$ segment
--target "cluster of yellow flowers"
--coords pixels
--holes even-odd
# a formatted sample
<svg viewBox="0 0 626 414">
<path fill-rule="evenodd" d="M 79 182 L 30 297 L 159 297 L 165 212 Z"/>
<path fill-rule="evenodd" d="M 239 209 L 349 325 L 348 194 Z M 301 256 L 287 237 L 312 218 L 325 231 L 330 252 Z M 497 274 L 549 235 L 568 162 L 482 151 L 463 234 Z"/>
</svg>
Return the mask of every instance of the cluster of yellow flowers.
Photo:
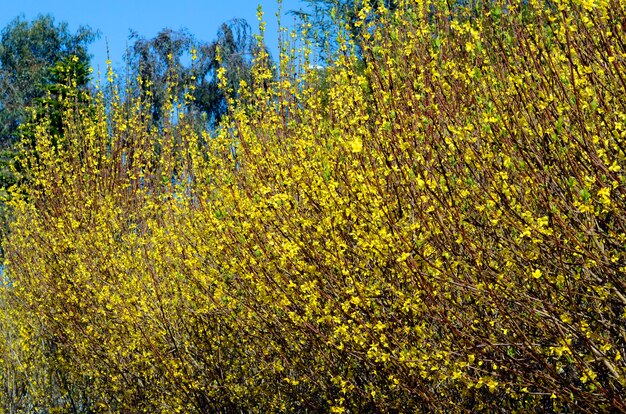
<svg viewBox="0 0 626 414">
<path fill-rule="evenodd" d="M 624 0 L 497 0 L 452 6 L 441 0 L 401 0 L 393 10 L 365 3 L 359 25 L 363 42 L 356 53 L 353 42 L 340 39 L 336 60 L 323 69 L 312 69 L 309 53 L 286 50 L 278 79 L 261 63 L 231 112 L 215 132 L 202 131 L 185 112 L 185 104 L 171 101 L 170 117 L 158 128 L 151 126 L 146 102 L 99 94 L 90 108 L 67 105 L 64 139 L 51 135 L 44 121 L 36 127 L 36 144 L 24 150 L 23 185 L 13 189 L 11 235 L 4 245 L 6 260 L 0 319 L 0 399 L 6 411 L 95 412 L 386 412 L 435 411 L 626 410 L 626 186 L 626 41 Z"/>
</svg>

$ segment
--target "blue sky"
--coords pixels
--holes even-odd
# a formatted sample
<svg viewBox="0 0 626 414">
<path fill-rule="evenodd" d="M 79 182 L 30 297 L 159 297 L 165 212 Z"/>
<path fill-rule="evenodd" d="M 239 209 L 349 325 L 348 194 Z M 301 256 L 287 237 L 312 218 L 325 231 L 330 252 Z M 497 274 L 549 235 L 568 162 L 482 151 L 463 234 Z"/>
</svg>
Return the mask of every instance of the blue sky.
<svg viewBox="0 0 626 414">
<path fill-rule="evenodd" d="M 245 18 L 257 33 L 258 27 L 256 16 L 257 5 L 261 4 L 267 24 L 266 39 L 273 56 L 277 55 L 278 34 L 276 13 L 278 9 L 278 0 L 108 0 L 0 0 L 0 28 L 4 27 L 18 15 L 23 15 L 26 19 L 31 20 L 40 14 L 51 14 L 57 23 L 65 20 L 73 33 L 80 25 L 87 25 L 101 32 L 101 37 L 91 45 L 90 51 L 93 55 L 92 64 L 95 68 L 105 66 L 107 41 L 109 46 L 113 66 L 119 68 L 123 67 L 123 55 L 126 48 L 130 29 L 147 38 L 153 37 L 163 28 L 179 29 L 184 28 L 201 40 L 208 41 L 215 40 L 219 24 L 233 18 Z M 300 0 L 283 0 L 282 9 L 282 25 L 290 28 L 294 27 L 294 17 L 286 12 L 303 7 Z"/>
</svg>

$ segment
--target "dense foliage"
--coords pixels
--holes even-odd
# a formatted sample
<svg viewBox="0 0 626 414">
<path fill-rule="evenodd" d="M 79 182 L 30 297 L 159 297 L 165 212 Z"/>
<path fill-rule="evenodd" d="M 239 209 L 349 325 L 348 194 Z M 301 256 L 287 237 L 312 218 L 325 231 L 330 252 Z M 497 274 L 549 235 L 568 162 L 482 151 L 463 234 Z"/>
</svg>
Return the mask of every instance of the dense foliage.
<svg viewBox="0 0 626 414">
<path fill-rule="evenodd" d="M 51 85 L 48 81 L 49 71 L 56 63 L 75 55 L 82 63 L 89 63 L 89 58 L 86 48 L 98 34 L 88 27 L 81 26 L 74 34 L 70 32 L 66 22 L 56 23 L 50 15 L 42 15 L 31 21 L 27 21 L 19 17 L 10 22 L 0 33 L 0 148 L 14 143 L 18 137 L 17 128 L 28 119 L 28 107 L 35 99 L 44 98 L 46 94 L 46 86 Z"/>
<path fill-rule="evenodd" d="M 2 296 L 2 405 L 7 412 L 293 412 L 532 411 L 626 411 L 626 278 L 626 153 L 626 74 L 625 4 L 623 0 L 492 1 L 453 6 L 438 0 L 407 0 L 388 10 L 364 3 L 359 26 L 363 42 L 356 57 L 352 42 L 339 39 L 337 56 L 319 85 L 320 71 L 308 69 L 307 53 L 283 53 L 283 70 L 303 58 L 300 72 L 284 70 L 276 81 L 261 49 L 249 82 L 242 82 L 237 104 L 213 133 L 199 131 L 182 100 L 166 100 L 162 128 L 151 128 L 150 102 L 98 95 L 92 105 L 66 105 L 62 141 L 44 118 L 37 125 L 33 146 L 25 142 L 23 185 L 13 190 L 11 236 L 5 245 L 7 270 Z"/>
</svg>

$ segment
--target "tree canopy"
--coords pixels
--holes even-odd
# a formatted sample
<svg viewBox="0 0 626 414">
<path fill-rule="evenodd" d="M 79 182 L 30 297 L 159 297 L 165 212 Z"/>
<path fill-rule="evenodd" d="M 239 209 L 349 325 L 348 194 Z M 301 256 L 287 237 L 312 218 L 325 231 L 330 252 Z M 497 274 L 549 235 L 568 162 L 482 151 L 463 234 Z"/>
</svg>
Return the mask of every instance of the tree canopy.
<svg viewBox="0 0 626 414">
<path fill-rule="evenodd" d="M 306 7 L 292 11 L 301 21 L 306 37 L 313 42 L 319 54 L 320 60 L 328 60 L 328 53 L 336 52 L 337 41 L 342 31 L 346 31 L 348 36 L 355 40 L 357 48 L 362 42 L 361 23 L 369 19 L 376 19 L 375 13 L 368 11 L 365 19 L 363 14 L 368 8 L 367 3 L 362 0 L 302 0 Z M 398 0 L 382 0 L 380 4 L 389 9 L 396 9 Z"/>
<path fill-rule="evenodd" d="M 147 39 L 133 32 L 130 37 L 134 42 L 126 57 L 132 72 L 142 85 L 140 89 L 144 99 L 148 100 L 153 121 L 159 123 L 164 115 L 163 111 L 168 97 L 182 101 L 186 93 L 193 99 L 188 103 L 192 112 L 206 119 L 209 124 L 215 125 L 227 111 L 227 94 L 220 86 L 218 70 L 223 67 L 228 93 L 236 95 L 241 80 L 250 82 L 253 57 L 256 44 L 250 25 L 243 19 L 234 19 L 222 24 L 219 29 L 215 40 L 208 42 L 198 40 L 186 30 L 163 29 L 153 38 Z"/>
<path fill-rule="evenodd" d="M 50 70 L 59 62 L 72 56 L 77 57 L 79 61 L 88 64 L 89 60 L 88 45 L 96 39 L 98 33 L 87 26 L 80 26 L 75 33 L 70 32 L 67 22 L 56 23 L 51 15 L 41 15 L 32 21 L 27 21 L 22 17 L 18 17 L 8 24 L 0 33 L 0 145 L 6 146 L 15 142 L 18 136 L 17 129 L 27 118 L 27 108 L 35 99 L 44 97 L 46 90 L 46 86 L 50 81 Z"/>
</svg>

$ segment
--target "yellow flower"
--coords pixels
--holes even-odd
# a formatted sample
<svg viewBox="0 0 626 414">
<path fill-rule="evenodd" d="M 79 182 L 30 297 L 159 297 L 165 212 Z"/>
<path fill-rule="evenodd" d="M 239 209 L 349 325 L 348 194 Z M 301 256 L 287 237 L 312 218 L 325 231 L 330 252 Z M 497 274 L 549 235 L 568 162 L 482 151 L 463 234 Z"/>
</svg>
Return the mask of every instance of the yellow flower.
<svg viewBox="0 0 626 414">
<path fill-rule="evenodd" d="M 361 139 L 357 137 L 350 141 L 350 148 L 352 152 L 357 153 L 361 152 L 363 147 L 363 143 Z"/>
</svg>

